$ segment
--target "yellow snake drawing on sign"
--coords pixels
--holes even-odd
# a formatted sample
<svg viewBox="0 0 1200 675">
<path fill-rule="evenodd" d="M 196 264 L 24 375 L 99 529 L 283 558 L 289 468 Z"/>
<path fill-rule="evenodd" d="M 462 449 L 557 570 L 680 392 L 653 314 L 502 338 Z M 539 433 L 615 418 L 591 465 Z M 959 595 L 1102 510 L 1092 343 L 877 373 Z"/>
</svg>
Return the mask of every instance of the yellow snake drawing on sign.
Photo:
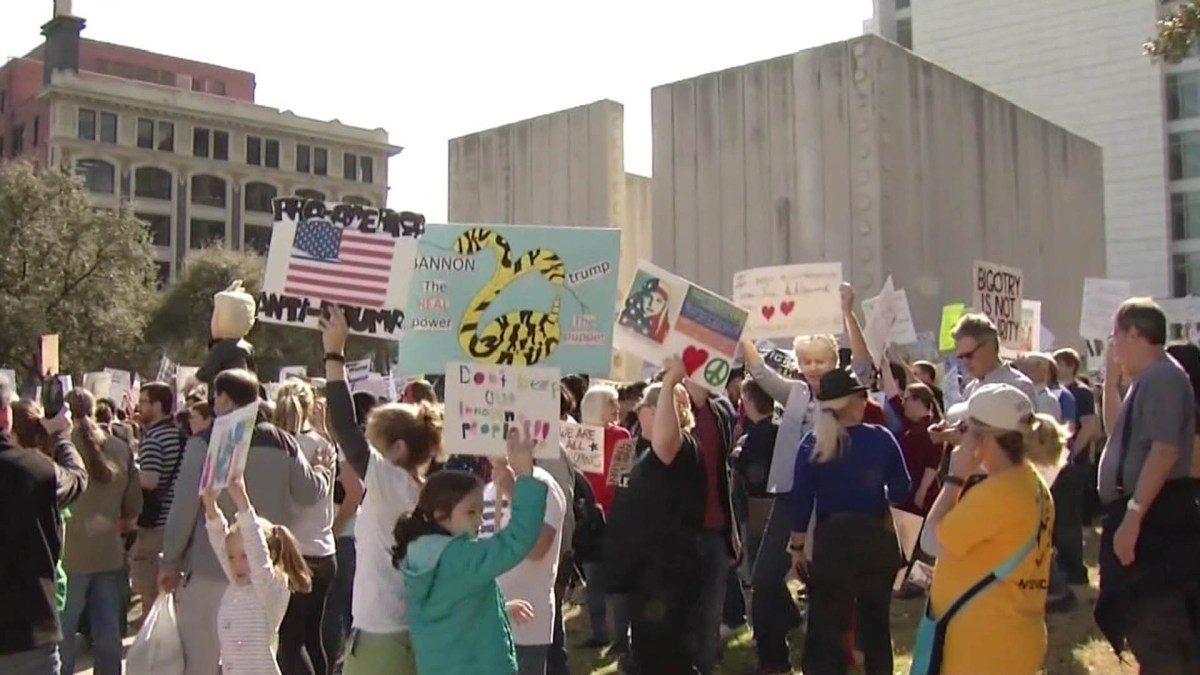
<svg viewBox="0 0 1200 675">
<path fill-rule="evenodd" d="M 504 290 L 529 272 L 537 271 L 550 283 L 560 288 L 564 286 L 565 266 L 558 254 L 550 249 L 531 249 L 514 262 L 510 245 L 503 237 L 488 229 L 474 228 L 460 235 L 454 242 L 454 253 L 461 255 L 474 255 L 488 248 L 496 255 L 496 270 L 492 277 L 471 300 L 461 320 L 458 335 L 461 348 L 476 361 L 493 364 L 527 366 L 540 363 L 552 354 L 560 342 L 560 296 L 556 294 L 549 312 L 530 310 L 514 310 L 503 314 L 481 326 L 484 313 Z"/>
</svg>

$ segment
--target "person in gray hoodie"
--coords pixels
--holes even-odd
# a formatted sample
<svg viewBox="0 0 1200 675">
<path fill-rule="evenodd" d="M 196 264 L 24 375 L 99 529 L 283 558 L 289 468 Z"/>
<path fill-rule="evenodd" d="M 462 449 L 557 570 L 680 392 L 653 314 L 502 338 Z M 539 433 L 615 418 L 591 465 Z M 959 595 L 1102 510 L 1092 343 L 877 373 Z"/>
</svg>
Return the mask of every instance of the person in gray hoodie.
<svg viewBox="0 0 1200 675">
<path fill-rule="evenodd" d="M 202 435 L 192 437 L 187 444 L 165 533 L 160 584 L 162 592 L 174 591 L 180 633 L 186 664 L 185 675 L 217 675 L 220 649 L 217 634 L 217 613 L 227 580 L 207 539 L 199 495 L 200 480 L 212 429 Z M 259 515 L 276 524 L 289 526 L 298 507 L 314 504 L 329 497 L 332 483 L 332 457 L 320 457 L 311 465 L 307 462 L 294 437 L 278 429 L 260 412 L 253 435 L 243 476 L 251 499 Z M 254 373 L 240 369 L 222 371 L 213 381 L 214 413 L 216 417 L 258 401 L 259 383 Z M 234 512 L 224 501 L 220 504 L 228 515 Z"/>
</svg>

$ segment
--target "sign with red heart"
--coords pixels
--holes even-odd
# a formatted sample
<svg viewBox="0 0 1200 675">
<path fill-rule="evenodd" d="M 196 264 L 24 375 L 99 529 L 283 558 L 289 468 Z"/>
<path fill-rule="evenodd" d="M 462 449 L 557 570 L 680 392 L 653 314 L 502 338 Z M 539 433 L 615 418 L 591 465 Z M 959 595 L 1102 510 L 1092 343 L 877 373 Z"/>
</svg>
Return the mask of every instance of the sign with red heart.
<svg viewBox="0 0 1200 675">
<path fill-rule="evenodd" d="M 734 278 L 733 301 L 739 306 L 752 311 L 745 328 L 745 336 L 753 338 L 793 338 L 800 335 L 827 334 L 838 334 L 842 332 L 842 318 L 839 288 L 842 282 L 842 263 L 813 263 L 754 268 L 738 272 Z"/>
</svg>

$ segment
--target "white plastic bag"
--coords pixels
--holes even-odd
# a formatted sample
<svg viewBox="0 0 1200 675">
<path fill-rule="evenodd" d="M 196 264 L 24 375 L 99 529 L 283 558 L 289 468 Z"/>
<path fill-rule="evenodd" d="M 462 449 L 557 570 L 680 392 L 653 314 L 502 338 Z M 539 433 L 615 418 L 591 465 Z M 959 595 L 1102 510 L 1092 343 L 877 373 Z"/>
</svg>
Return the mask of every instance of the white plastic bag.
<svg viewBox="0 0 1200 675">
<path fill-rule="evenodd" d="M 173 594 L 159 594 L 127 654 L 126 661 L 126 672 L 130 675 L 184 675 L 185 663 L 175 610 Z"/>
</svg>

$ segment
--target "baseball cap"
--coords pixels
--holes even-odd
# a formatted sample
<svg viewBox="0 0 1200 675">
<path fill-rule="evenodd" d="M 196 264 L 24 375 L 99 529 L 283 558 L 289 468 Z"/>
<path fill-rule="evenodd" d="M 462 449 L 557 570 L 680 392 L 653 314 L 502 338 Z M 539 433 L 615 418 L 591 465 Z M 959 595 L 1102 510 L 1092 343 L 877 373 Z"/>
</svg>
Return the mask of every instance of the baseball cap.
<svg viewBox="0 0 1200 675">
<path fill-rule="evenodd" d="M 1001 383 L 984 385 L 978 388 L 967 401 L 952 406 L 947 412 L 946 417 L 953 424 L 972 418 L 992 428 L 1012 431 L 1021 431 L 1027 426 L 1028 420 L 1035 412 L 1033 405 L 1028 396 L 1013 386 Z"/>
</svg>

